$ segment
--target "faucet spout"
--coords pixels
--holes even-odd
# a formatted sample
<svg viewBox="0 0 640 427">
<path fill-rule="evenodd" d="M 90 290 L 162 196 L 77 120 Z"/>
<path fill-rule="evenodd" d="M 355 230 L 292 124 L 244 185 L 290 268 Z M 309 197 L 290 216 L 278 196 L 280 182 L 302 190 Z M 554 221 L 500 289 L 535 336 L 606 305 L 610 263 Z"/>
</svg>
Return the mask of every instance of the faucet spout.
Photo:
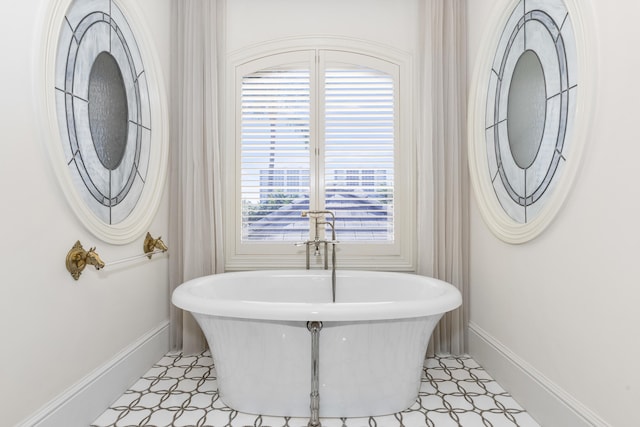
<svg viewBox="0 0 640 427">
<path fill-rule="evenodd" d="M 335 216 L 334 212 L 327 210 L 311 210 L 301 212 L 301 216 L 305 218 L 308 217 L 310 221 L 314 219 L 314 229 L 315 231 L 313 240 L 308 240 L 295 245 L 306 245 L 306 269 L 310 269 L 310 246 L 313 245 L 314 249 L 314 256 L 321 256 L 320 247 L 322 244 L 324 247 L 324 269 L 328 270 L 328 246 L 331 245 L 332 249 L 332 301 L 336 302 L 336 256 L 335 245 L 339 243 L 336 239 L 335 222 Z M 319 229 L 319 225 L 328 225 L 331 229 L 331 240 L 321 240 Z M 331 220 L 329 223 L 326 219 L 327 214 L 331 216 Z M 320 218 L 326 218 L 323 220 Z"/>
</svg>

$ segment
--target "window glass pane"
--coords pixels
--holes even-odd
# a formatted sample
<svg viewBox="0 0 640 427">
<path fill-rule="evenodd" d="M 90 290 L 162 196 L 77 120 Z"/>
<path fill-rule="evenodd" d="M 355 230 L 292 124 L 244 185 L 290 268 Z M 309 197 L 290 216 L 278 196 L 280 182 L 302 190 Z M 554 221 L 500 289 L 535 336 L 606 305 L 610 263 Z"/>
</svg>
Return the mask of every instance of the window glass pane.
<svg viewBox="0 0 640 427">
<path fill-rule="evenodd" d="M 325 73 L 325 208 L 336 212 L 336 228 L 339 241 L 394 241 L 393 205 L 394 195 L 394 90 L 393 77 L 383 72 L 371 68 L 329 67 Z"/>
<path fill-rule="evenodd" d="M 308 220 L 300 217 L 300 211 L 309 208 L 309 172 L 310 102 L 309 71 L 304 69 L 276 68 L 258 71 L 242 78 L 241 104 L 241 173 L 242 241 L 292 241 L 305 240 L 308 236 Z"/>
</svg>

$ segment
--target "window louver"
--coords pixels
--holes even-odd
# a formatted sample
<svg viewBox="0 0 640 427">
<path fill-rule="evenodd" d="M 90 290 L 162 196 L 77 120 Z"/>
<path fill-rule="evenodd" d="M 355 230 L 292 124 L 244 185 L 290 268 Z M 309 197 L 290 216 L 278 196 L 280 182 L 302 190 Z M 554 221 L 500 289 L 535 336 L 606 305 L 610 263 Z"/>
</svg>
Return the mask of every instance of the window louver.
<svg viewBox="0 0 640 427">
<path fill-rule="evenodd" d="M 361 242 L 365 241 L 394 242 L 394 142 L 395 136 L 394 81 L 392 76 L 372 68 L 341 66 L 318 70 L 322 86 L 319 91 L 321 99 L 311 99 L 312 88 L 311 73 L 305 69 L 281 68 L 266 69 L 243 76 L 241 94 L 241 171 L 242 241 L 252 242 L 303 241 L 309 238 L 309 222 L 299 214 L 311 206 L 335 211 L 337 238 L 343 242 Z M 317 104 L 319 131 L 318 135 L 311 132 L 311 106 Z M 325 163 L 316 170 L 324 176 L 309 176 L 318 153 Z M 317 189 L 318 194 L 311 194 L 311 188 Z"/>
<path fill-rule="evenodd" d="M 241 165 L 242 240 L 263 241 L 307 239 L 309 226 L 302 220 L 297 220 L 300 215 L 299 210 L 293 211 L 290 207 L 305 200 L 308 206 L 310 184 L 309 179 L 310 101 L 309 70 L 271 69 L 253 73 L 244 77 L 242 82 L 241 105 L 242 134 Z"/>
<path fill-rule="evenodd" d="M 363 68 L 329 68 L 325 73 L 325 206 L 336 213 L 340 241 L 360 241 L 364 240 L 393 241 L 394 137 L 394 90 L 392 77 L 380 71 Z"/>
</svg>

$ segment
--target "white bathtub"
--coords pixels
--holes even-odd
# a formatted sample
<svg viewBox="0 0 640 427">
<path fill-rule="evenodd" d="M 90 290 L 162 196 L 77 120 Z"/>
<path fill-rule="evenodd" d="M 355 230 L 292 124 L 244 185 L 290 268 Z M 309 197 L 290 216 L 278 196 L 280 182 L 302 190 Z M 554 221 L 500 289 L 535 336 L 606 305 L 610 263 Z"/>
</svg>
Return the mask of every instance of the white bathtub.
<svg viewBox="0 0 640 427">
<path fill-rule="evenodd" d="M 173 292 L 172 301 L 176 306 L 192 312 L 207 338 L 216 368 L 220 397 L 226 405 L 240 412 L 267 415 L 308 417 L 311 385 L 311 336 L 306 321 L 321 321 L 319 367 L 321 417 L 356 417 L 389 414 L 404 410 L 414 403 L 418 394 L 424 357 L 430 336 L 436 324 L 443 314 L 460 306 L 461 296 L 458 290 L 449 284 L 432 278 L 402 273 L 355 271 L 338 271 L 337 276 L 336 304 L 331 302 L 331 272 L 322 270 L 283 270 L 228 273 L 198 278 L 184 283 Z"/>
</svg>

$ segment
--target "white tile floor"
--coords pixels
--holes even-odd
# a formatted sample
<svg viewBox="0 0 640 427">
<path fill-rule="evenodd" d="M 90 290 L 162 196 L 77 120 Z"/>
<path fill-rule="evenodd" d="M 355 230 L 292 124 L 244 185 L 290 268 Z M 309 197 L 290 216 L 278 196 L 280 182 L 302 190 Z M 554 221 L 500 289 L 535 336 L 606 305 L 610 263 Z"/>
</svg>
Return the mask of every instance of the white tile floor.
<svg viewBox="0 0 640 427">
<path fill-rule="evenodd" d="M 95 427 L 150 426 L 245 427 L 302 427 L 307 425 L 308 419 L 300 418 L 259 416 L 240 413 L 225 406 L 218 396 L 215 370 L 209 351 L 196 356 L 184 356 L 179 353 L 168 353 L 91 425 Z M 435 357 L 426 359 L 420 392 L 416 403 L 406 410 L 392 415 L 363 418 L 321 418 L 322 427 L 460 427 L 540 427 L 473 359 L 466 357 Z"/>
</svg>

